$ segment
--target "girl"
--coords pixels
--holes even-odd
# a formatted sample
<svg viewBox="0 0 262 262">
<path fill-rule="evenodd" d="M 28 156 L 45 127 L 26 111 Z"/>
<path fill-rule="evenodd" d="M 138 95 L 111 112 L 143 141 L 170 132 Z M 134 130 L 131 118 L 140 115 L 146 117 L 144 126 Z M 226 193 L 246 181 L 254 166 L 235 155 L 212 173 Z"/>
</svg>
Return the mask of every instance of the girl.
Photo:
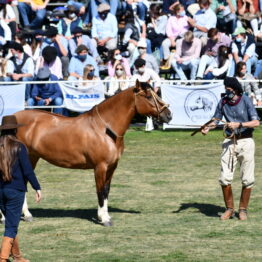
<svg viewBox="0 0 262 262">
<path fill-rule="evenodd" d="M 0 208 L 5 216 L 5 227 L 4 236 L 2 242 L 0 257 L 0 262 L 7 262 L 11 252 L 11 254 L 16 262 L 20 261 L 27 262 L 29 260 L 24 259 L 21 254 L 19 248 L 17 233 L 24 200 L 27 189 L 27 181 L 29 181 L 31 185 L 36 191 L 36 200 L 38 203 L 41 199 L 41 189 L 31 165 L 25 145 L 20 142 L 16 137 L 17 128 L 21 127 L 23 124 L 18 124 L 15 116 L 13 115 L 2 117 L 2 124 L 0 127 L 1 134 L 0 139 Z"/>
</svg>

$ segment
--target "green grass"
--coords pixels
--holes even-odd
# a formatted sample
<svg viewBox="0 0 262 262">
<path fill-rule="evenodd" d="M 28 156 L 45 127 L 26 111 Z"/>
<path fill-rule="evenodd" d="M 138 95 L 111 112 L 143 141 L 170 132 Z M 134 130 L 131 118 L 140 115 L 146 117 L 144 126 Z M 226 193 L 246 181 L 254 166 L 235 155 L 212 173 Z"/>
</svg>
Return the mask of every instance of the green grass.
<svg viewBox="0 0 262 262">
<path fill-rule="evenodd" d="M 130 128 L 125 137 L 126 148 L 113 178 L 109 201 L 109 212 L 113 219 L 114 226 L 109 228 L 104 227 L 97 223 L 96 216 L 97 202 L 94 178 L 92 170 L 83 171 L 58 168 L 42 161 L 38 165 L 36 171 L 42 187 L 44 198 L 40 204 L 34 203 L 34 192 L 29 188 L 28 200 L 30 209 L 34 216 L 33 223 L 20 222 L 19 230 L 21 249 L 27 258 L 35 262 L 49 261 L 54 262 L 66 261 L 83 262 L 130 262 L 134 261 L 171 262 L 242 262 L 246 261 L 255 262 L 262 261 L 262 225 L 261 220 L 262 184 L 260 175 L 262 170 L 262 128 L 256 130 L 255 134 L 256 148 L 256 185 L 252 193 L 249 211 L 249 220 L 241 222 L 236 219 L 221 222 L 218 215 L 224 210 L 224 206 L 220 187 L 217 182 L 219 173 L 220 144 L 223 139 L 221 131 L 212 131 L 205 137 L 199 134 L 191 138 L 190 131 L 157 131 L 146 133 L 139 129 Z M 238 205 L 241 187 L 239 173 L 236 172 L 233 187 L 236 207 Z"/>
</svg>

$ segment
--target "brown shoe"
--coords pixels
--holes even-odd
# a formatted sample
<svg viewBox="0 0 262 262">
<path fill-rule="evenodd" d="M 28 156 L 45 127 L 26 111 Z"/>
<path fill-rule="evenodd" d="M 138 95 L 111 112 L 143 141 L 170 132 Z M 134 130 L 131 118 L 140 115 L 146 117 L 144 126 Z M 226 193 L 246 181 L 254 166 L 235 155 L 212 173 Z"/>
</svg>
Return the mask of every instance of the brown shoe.
<svg viewBox="0 0 262 262">
<path fill-rule="evenodd" d="M 226 220 L 231 218 L 234 217 L 234 208 L 233 195 L 231 185 L 226 185 L 228 186 L 222 186 L 222 189 L 224 200 L 226 207 L 226 211 L 221 215 L 220 219 L 222 220 Z"/>
<path fill-rule="evenodd" d="M 247 220 L 247 210 L 243 209 L 242 209 L 240 210 L 239 211 L 239 220 L 243 221 L 241 220 Z"/>
<path fill-rule="evenodd" d="M 239 220 L 247 220 L 247 210 L 251 193 L 252 188 L 243 187 L 242 190 L 240 199 L 239 208 Z"/>
<path fill-rule="evenodd" d="M 227 208 L 225 212 L 220 216 L 220 220 L 227 220 L 233 218 L 235 215 L 234 209 L 230 208 Z"/>
<path fill-rule="evenodd" d="M 11 250 L 11 254 L 14 259 L 13 262 L 30 262 L 30 261 L 22 257 L 22 255 L 20 251 L 18 239 L 18 236 L 16 236 L 16 238 L 14 240 L 13 245 Z"/>
<path fill-rule="evenodd" d="M 0 257 L 0 262 L 7 262 L 9 258 L 14 239 L 12 238 L 11 238 L 4 236 L 2 242 Z"/>
</svg>

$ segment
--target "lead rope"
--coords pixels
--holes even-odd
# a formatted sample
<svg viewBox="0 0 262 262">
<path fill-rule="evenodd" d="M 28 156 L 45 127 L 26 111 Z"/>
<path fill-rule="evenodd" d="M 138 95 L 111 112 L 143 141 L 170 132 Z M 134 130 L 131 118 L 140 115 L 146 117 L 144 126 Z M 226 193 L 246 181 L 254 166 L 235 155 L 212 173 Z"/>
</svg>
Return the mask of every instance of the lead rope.
<svg viewBox="0 0 262 262">
<path fill-rule="evenodd" d="M 229 135 L 226 134 L 226 130 L 228 129 L 228 123 L 225 121 L 217 118 L 213 118 L 214 121 L 219 121 L 223 123 L 224 123 L 223 132 L 223 134 L 224 138 L 228 139 L 232 139 L 233 141 L 233 148 L 232 152 L 230 149 L 230 152 L 228 164 L 228 168 L 233 172 L 234 166 L 234 159 L 236 155 L 236 148 L 237 142 L 236 135 L 233 129 L 229 129 L 231 130 L 231 134 Z"/>
</svg>

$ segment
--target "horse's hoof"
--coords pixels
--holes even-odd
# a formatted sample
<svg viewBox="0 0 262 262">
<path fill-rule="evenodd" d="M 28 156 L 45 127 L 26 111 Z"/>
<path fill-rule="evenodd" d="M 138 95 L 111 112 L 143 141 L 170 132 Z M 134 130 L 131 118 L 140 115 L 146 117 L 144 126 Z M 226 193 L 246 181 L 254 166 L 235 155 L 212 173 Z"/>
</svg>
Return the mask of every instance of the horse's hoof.
<svg viewBox="0 0 262 262">
<path fill-rule="evenodd" d="M 22 217 L 21 219 L 26 222 L 32 222 L 33 221 L 33 217 L 31 216 L 29 217 Z"/>
<path fill-rule="evenodd" d="M 113 224 L 111 220 L 109 221 L 103 223 L 103 224 L 105 227 L 109 227 L 113 226 Z"/>
</svg>

